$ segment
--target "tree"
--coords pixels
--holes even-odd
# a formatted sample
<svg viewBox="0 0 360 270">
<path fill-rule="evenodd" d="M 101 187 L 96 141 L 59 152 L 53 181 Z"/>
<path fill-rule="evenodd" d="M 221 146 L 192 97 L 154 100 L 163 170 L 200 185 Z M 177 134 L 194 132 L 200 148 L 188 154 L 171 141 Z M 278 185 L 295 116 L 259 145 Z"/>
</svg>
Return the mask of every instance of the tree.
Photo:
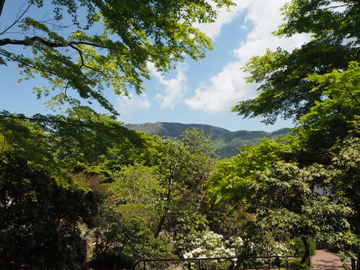
<svg viewBox="0 0 360 270">
<path fill-rule="evenodd" d="M 76 172 L 104 172 L 110 168 L 102 165 L 105 159 L 109 157 L 116 158 L 115 154 L 109 152 L 114 145 L 119 144 L 125 140 L 128 145 L 134 144 L 141 148 L 146 142 L 146 138 L 135 132 L 129 130 L 122 126 L 121 122 L 114 121 L 114 117 L 110 117 L 104 114 L 98 114 L 88 108 L 78 107 L 67 111 L 68 115 L 43 115 L 37 114 L 30 118 L 20 114 L 14 115 L 6 111 L 1 111 L 0 122 L 0 135 L 2 139 L 0 142 L 1 147 L 13 152 L 18 156 L 23 157 L 32 162 L 32 166 L 46 170 L 54 176 L 62 178 L 69 178 L 67 171 Z"/>
<path fill-rule="evenodd" d="M 274 123 L 278 116 L 296 121 L 303 115 L 307 114 L 315 103 L 322 100 L 324 88 L 318 88 L 316 82 L 307 79 L 309 74 L 316 74 L 323 75 L 334 70 L 342 71 L 346 69 L 350 61 L 359 61 L 359 34 L 354 27 L 360 23 L 358 15 L 359 2 L 351 0 L 337 1 L 335 5 L 330 1 L 315 0 L 311 1 L 294 0 L 281 8 L 286 22 L 274 34 L 280 37 L 284 36 L 288 37 L 298 33 L 312 33 L 312 40 L 299 48 L 289 52 L 279 49 L 274 52 L 269 51 L 263 56 L 254 56 L 243 69 L 251 74 L 247 81 L 261 83 L 258 96 L 254 99 L 240 102 L 232 109 L 245 117 L 251 117 L 264 116 L 264 123 Z"/>
<path fill-rule="evenodd" d="M 358 137 L 350 136 L 344 140 L 336 144 L 331 151 L 331 164 L 329 167 L 329 171 L 331 171 L 330 178 L 327 182 L 327 189 L 331 191 L 331 195 L 338 201 L 350 206 L 353 210 L 353 214 L 349 216 L 348 220 L 351 226 L 351 231 L 358 237 L 354 238 L 350 238 L 347 244 L 346 249 L 342 250 L 342 255 L 347 258 L 359 260 L 360 248 L 359 234 L 360 234 L 359 220 L 360 202 L 360 192 L 359 179 L 358 175 L 360 146 Z"/>
<path fill-rule="evenodd" d="M 143 149 L 151 155 L 139 155 L 132 165 L 122 166 L 120 170 L 115 169 L 112 173 L 113 182 L 105 184 L 109 195 L 106 203 L 100 206 L 100 214 L 98 219 L 99 225 L 95 232 L 97 240 L 95 250 L 98 260 L 102 256 L 109 255 L 123 264 L 128 258 L 133 262 L 136 256 L 160 258 L 168 255 L 169 249 L 167 241 L 176 239 L 179 234 L 192 230 L 206 227 L 206 218 L 200 210 L 204 199 L 204 184 L 207 179 L 215 161 L 210 158 L 210 139 L 202 133 L 191 127 L 183 133 L 181 140 L 175 139 L 163 139 L 157 136 L 149 138 L 147 147 L 155 149 Z"/>
<path fill-rule="evenodd" d="M 122 169 L 123 166 L 133 166 L 137 163 L 140 163 L 150 167 L 154 166 L 159 165 L 159 160 L 162 155 L 163 149 L 159 144 L 159 138 L 156 136 L 149 136 L 149 135 L 139 131 L 133 131 L 129 130 L 130 134 L 118 141 L 109 148 L 107 158 L 102 162 L 102 166 L 108 170 L 112 172 L 116 172 Z"/>
<path fill-rule="evenodd" d="M 162 176 L 161 183 L 163 190 L 159 197 L 159 203 L 155 206 L 158 213 L 158 225 L 155 234 L 157 238 L 168 220 L 171 225 L 173 232 L 178 233 L 191 227 L 196 227 L 196 222 L 199 227 L 204 225 L 205 218 L 199 214 L 199 208 L 204 197 L 202 193 L 204 189 L 204 183 L 208 178 L 215 161 L 210 158 L 211 148 L 210 138 L 203 133 L 194 128 L 188 128 L 182 135 L 180 140 L 168 140 L 161 142 L 163 149 L 163 155 L 158 167 L 158 173 Z"/>
<path fill-rule="evenodd" d="M 129 204 L 134 203 L 146 204 L 150 204 L 159 199 L 157 198 L 158 194 L 162 189 L 160 183 L 161 176 L 155 171 L 155 167 L 149 167 L 139 163 L 135 163 L 134 165 L 124 166 L 118 171 L 113 173 L 112 178 L 115 181 L 106 185 L 108 186 L 107 190 L 112 196 L 113 194 L 121 197 L 121 201 Z"/>
<path fill-rule="evenodd" d="M 93 252 L 93 259 L 92 264 L 101 263 L 102 268 L 105 265 L 116 269 L 117 267 L 124 268 L 130 268 L 138 259 L 152 259 L 156 258 L 161 259 L 174 257 L 171 252 L 172 248 L 169 243 L 169 239 L 165 237 L 154 238 L 154 233 L 151 226 L 153 214 L 145 205 L 137 203 L 127 204 L 117 204 L 117 200 L 113 200 L 110 196 L 110 199 L 100 205 L 100 212 L 96 220 L 96 227 L 93 234 L 95 238 L 95 244 Z"/>
<path fill-rule="evenodd" d="M 128 86 L 133 87 L 138 94 L 145 90 L 143 83 L 143 78 L 149 79 L 151 74 L 147 64 L 152 63 L 158 71 L 167 72 L 174 67 L 174 63 L 185 60 L 186 55 L 197 61 L 204 57 L 204 51 L 212 48 L 210 39 L 192 25 L 196 22 L 201 23 L 211 23 L 217 18 L 217 12 L 208 1 L 197 2 L 186 0 L 172 2 L 162 0 L 142 1 L 144 0 L 128 1 L 68 0 L 52 1 L 55 23 L 36 18 L 24 17 L 29 7 L 41 8 L 45 4 L 43 0 L 28 0 L 29 6 L 16 21 L 0 33 L 4 38 L 0 39 L 0 64 L 5 65 L 9 62 L 14 62 L 18 64 L 25 79 L 33 78 L 38 75 L 46 79 L 49 83 L 49 87 L 41 86 L 34 87 L 38 97 L 51 96 L 47 105 L 53 108 L 57 105 L 79 106 L 80 102 L 77 98 L 75 92 L 81 99 L 94 100 L 111 113 L 117 115 L 116 111 L 103 94 L 104 89 L 113 89 L 116 94 L 128 95 Z M 235 4 L 230 0 L 213 0 L 217 8 L 224 7 L 229 7 Z M 31 48 L 30 56 L 11 50 L 14 46 L 25 48 Z M 62 35 L 62 23 L 67 26 L 72 21 L 73 27 L 64 27 L 68 35 Z M 95 34 L 91 30 L 94 26 L 101 27 L 102 32 Z M 13 32 L 15 27 L 19 28 L 15 38 L 9 30 Z M 75 94 L 69 94 L 72 88 Z M 60 93 L 52 94 L 57 89 Z"/>
<path fill-rule="evenodd" d="M 323 75 L 313 74 L 308 76 L 308 80 L 313 82 L 317 85 L 312 89 L 315 91 L 321 87 L 323 97 L 321 101 L 318 101 L 311 107 L 310 112 L 302 116 L 298 122 L 298 126 L 293 131 L 297 136 L 300 144 L 303 149 L 303 153 L 299 154 L 302 164 L 306 163 L 308 164 L 315 161 L 324 164 L 331 164 L 331 158 L 330 151 L 334 145 L 345 140 L 349 136 L 358 137 L 357 129 L 360 112 L 359 94 L 360 78 L 359 62 L 350 62 L 348 68 L 341 72 L 335 70 Z"/>
<path fill-rule="evenodd" d="M 359 2 L 355 0 L 342 0 L 334 2 L 330 0 L 293 0 L 282 7 L 282 13 L 286 18 L 286 23 L 282 24 L 276 34 L 289 37 L 297 33 L 312 33 L 314 39 L 330 40 L 338 44 L 346 44 L 356 48 L 359 44 L 359 32 L 356 30 L 360 22 L 358 16 Z"/>
<path fill-rule="evenodd" d="M 349 61 L 357 61 L 357 49 L 348 46 L 336 44 L 326 41 L 313 40 L 290 52 L 278 48 L 275 52 L 268 50 L 264 56 L 253 56 L 243 69 L 243 70 L 250 73 L 250 77 L 246 78 L 249 83 L 262 83 L 258 89 L 259 95 L 254 99 L 239 102 L 236 106 L 233 107 L 233 111 L 245 117 L 264 117 L 263 121 L 267 124 L 273 124 L 279 116 L 285 119 L 293 119 L 294 122 L 299 120 L 301 116 L 307 114 L 312 106 L 323 97 L 324 88 L 316 88 L 316 83 L 307 79 L 308 75 L 313 73 L 321 75 L 337 70 L 343 70 L 347 68 Z"/>
<path fill-rule="evenodd" d="M 2 112 L 0 119 L 1 159 L 6 149 L 16 158 L 26 160 L 20 164 L 14 162 L 18 168 L 2 172 L 0 185 L 5 185 L 0 209 L 5 219 L 2 236 L 12 239 L 17 237 L 17 231 L 30 233 L 21 235 L 21 240 L 30 242 L 24 245 L 19 257 L 13 256 L 17 249 L 23 246 L 14 246 L 15 240 L 8 247 L 0 245 L 1 259 L 6 269 L 26 267 L 53 268 L 73 268 L 72 264 L 79 260 L 78 251 L 80 235 L 76 222 L 87 221 L 95 211 L 81 197 L 85 194 L 78 190 L 74 191 L 67 171 L 98 173 L 105 158 L 114 154 L 121 160 L 119 149 L 111 149 L 114 144 L 121 145 L 122 140 L 139 145 L 147 141 L 137 133 L 128 131 L 115 121 L 117 112 L 103 94 L 105 89 L 112 89 L 117 94 L 129 95 L 128 90 L 132 86 L 138 94 L 144 90 L 143 79 L 150 79 L 149 65 L 153 65 L 157 71 L 168 72 L 187 56 L 197 61 L 204 57 L 204 52 L 212 47 L 210 39 L 194 27 L 194 23 L 211 23 L 217 18 L 217 12 L 210 1 L 198 1 L 182 0 L 178 1 L 156 0 L 147 1 L 51 0 L 55 22 L 25 16 L 29 8 L 40 8 L 49 4 L 42 0 L 28 0 L 29 5 L 18 18 L 0 31 L 0 65 L 6 65 L 12 62 L 17 64 L 24 79 L 30 79 L 39 76 L 47 80 L 48 86 L 38 86 L 34 88 L 38 98 L 49 97 L 47 105 L 54 110 L 60 105 L 62 115 L 37 115 L 30 117 Z M 165 181 L 166 195 L 169 200 L 174 196 L 174 183 L 184 181 L 186 164 L 178 171 L 178 162 L 181 155 L 166 158 Z M 101 114 L 82 104 L 83 99 L 90 103 L 96 101 L 113 116 Z M 127 229 L 131 230 L 133 223 L 143 232 L 142 219 L 129 218 L 129 227 L 120 227 L 121 235 L 125 237 Z M 232 0 L 213 0 L 217 8 L 233 6 Z M 46 249 L 53 259 L 37 256 L 36 251 Z M 48 175 L 68 180 L 60 185 Z M 136 237 L 137 243 L 154 238 L 151 231 L 151 237 Z M 155 239 L 158 235 L 164 222 L 159 222 Z M 173 151 L 185 153 L 174 144 Z M 11 205 L 16 198 L 20 198 L 18 203 Z M 62 25 L 68 25 L 69 17 L 72 23 L 69 27 Z M 12 191 L 14 198 L 7 199 Z M 25 55 L 21 49 L 29 49 Z M 6 168 L 7 161 L 0 164 Z M 5 1 L 0 1 L 1 10 Z M 93 28 L 101 29 L 99 34 Z M 191 155 L 186 151 L 186 158 Z"/>
<path fill-rule="evenodd" d="M 291 154 L 292 149 L 286 144 L 281 141 L 277 142 L 265 138 L 257 145 L 243 147 L 241 152 L 237 155 L 227 160 L 222 161 L 217 164 L 213 172 L 210 180 L 208 184 L 208 188 L 206 192 L 210 199 L 210 204 L 215 205 L 220 205 L 223 203 L 231 201 L 233 208 L 242 204 L 245 197 L 250 196 L 247 186 L 257 178 L 255 172 L 260 171 L 264 171 L 270 168 L 273 163 L 278 160 L 288 158 Z M 237 195 L 239 197 L 233 197 Z"/>
<path fill-rule="evenodd" d="M 83 243 L 78 225 L 80 223 L 86 224 L 91 229 L 94 225 L 94 219 L 97 214 L 98 199 L 90 192 L 86 193 L 83 189 L 65 188 L 60 185 L 43 170 L 35 170 L 30 167 L 25 159 L 9 154 L 0 158 L 0 217 L 2 221 L 0 225 L 0 268 L 5 269 L 66 269 L 74 269 L 84 260 Z"/>
<path fill-rule="evenodd" d="M 243 70 L 250 72 L 249 82 L 256 82 L 261 83 L 258 96 L 254 99 L 237 103 L 233 110 L 246 117 L 264 116 L 264 123 L 274 123 L 278 116 L 288 119 L 293 119 L 297 125 L 292 131 L 292 159 L 297 161 L 298 172 L 304 172 L 308 171 L 317 174 L 313 169 L 317 168 L 325 174 L 323 178 L 316 179 L 316 186 L 324 188 L 330 192 L 327 197 L 328 206 L 336 204 L 336 207 L 350 206 L 354 212 L 346 218 L 351 225 L 351 231 L 343 238 L 348 242 L 346 248 L 355 250 L 358 254 L 358 239 L 353 235 L 358 235 L 358 227 L 355 223 L 358 218 L 358 193 L 354 179 L 354 166 L 357 162 L 357 150 L 348 148 L 349 141 L 357 141 L 358 136 L 359 106 L 358 98 L 359 80 L 359 33 L 355 27 L 360 24 L 358 15 L 359 1 L 343 0 L 335 2 L 326 0 L 292 0 L 283 7 L 282 11 L 286 21 L 274 34 L 280 37 L 284 36 L 288 37 L 299 33 L 308 33 L 312 35 L 311 41 L 290 52 L 279 49 L 275 52 L 267 51 L 266 55 L 253 57 L 245 66 Z M 289 173 L 283 173 L 283 169 L 276 164 L 275 170 L 265 177 L 271 176 L 272 182 L 287 186 Z M 325 218 L 326 226 L 332 226 L 334 220 Z M 286 162 L 284 166 L 294 166 Z M 265 178 L 262 176 L 253 183 Z M 316 205 L 320 196 L 316 196 Z M 328 208 L 328 213 L 335 211 Z M 348 185 L 354 185 L 354 189 Z M 313 197 L 309 196 L 310 202 Z"/>
<path fill-rule="evenodd" d="M 327 240 L 332 243 L 343 241 L 347 241 L 347 237 L 351 234 L 349 224 L 346 219 L 352 212 L 352 208 L 334 202 L 327 197 L 320 195 L 317 191 L 321 184 L 330 178 L 331 171 L 317 164 L 301 168 L 295 163 L 282 161 L 278 155 L 274 155 L 275 143 L 267 144 L 263 141 L 259 146 L 250 147 L 233 159 L 219 164 L 209 183 L 209 191 L 210 201 L 213 206 L 229 203 L 234 206 L 243 205 L 248 213 L 253 214 L 256 221 L 255 225 L 260 227 L 263 232 L 269 232 L 278 241 L 301 238 L 306 248 L 301 263 L 305 263 L 309 256 L 308 238 L 314 238 L 318 240 Z M 277 152 L 281 153 L 278 148 Z"/>
</svg>

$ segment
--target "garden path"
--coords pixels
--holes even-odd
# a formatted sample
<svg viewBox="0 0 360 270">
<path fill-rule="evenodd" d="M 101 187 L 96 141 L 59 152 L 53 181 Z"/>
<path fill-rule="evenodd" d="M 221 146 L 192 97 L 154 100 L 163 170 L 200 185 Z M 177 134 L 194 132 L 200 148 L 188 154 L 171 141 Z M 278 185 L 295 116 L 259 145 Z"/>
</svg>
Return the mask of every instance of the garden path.
<svg viewBox="0 0 360 270">
<path fill-rule="evenodd" d="M 331 270 L 329 269 L 336 270 L 345 269 L 343 265 L 343 263 L 338 256 L 332 253 L 324 251 L 325 250 L 316 250 L 315 256 L 311 257 L 312 266 L 311 269 L 314 270 L 326 270 L 324 269 Z M 350 268 L 351 270 L 351 265 L 352 264 L 348 263 L 347 264 Z"/>
</svg>

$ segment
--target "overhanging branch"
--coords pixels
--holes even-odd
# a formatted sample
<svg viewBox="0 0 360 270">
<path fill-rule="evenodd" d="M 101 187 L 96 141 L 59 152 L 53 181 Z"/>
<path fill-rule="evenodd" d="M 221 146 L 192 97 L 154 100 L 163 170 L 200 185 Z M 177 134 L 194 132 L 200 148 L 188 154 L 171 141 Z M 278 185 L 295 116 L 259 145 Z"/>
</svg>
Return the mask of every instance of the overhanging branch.
<svg viewBox="0 0 360 270">
<path fill-rule="evenodd" d="M 21 45 L 30 46 L 32 42 L 37 41 L 38 41 L 49 47 L 53 48 L 62 47 L 70 47 L 77 51 L 78 52 L 81 59 L 81 64 L 80 69 L 83 67 L 100 73 L 107 78 L 114 78 L 113 76 L 109 76 L 102 71 L 98 69 L 86 65 L 83 56 L 83 52 L 78 48 L 74 45 L 81 45 L 79 44 L 103 48 L 108 48 L 106 47 L 98 44 L 87 42 L 77 41 L 65 43 L 57 43 L 48 41 L 40 37 L 36 36 L 31 38 L 22 40 L 18 40 L 6 38 L 0 40 L 0 46 L 11 45 Z M 33 68 L 37 69 L 36 67 L 23 63 L 24 64 Z M 19 60 L 13 59 L 12 60 L 20 62 Z M 9 58 L 11 57 L 7 56 L 5 57 Z"/>
<path fill-rule="evenodd" d="M 11 45 L 21 45 L 30 46 L 32 42 L 37 41 L 38 41 L 47 46 L 52 48 L 63 47 L 68 47 L 72 45 L 87 45 L 95 47 L 106 48 L 108 47 L 104 46 L 103 46 L 99 44 L 83 41 L 75 41 L 63 43 L 58 43 L 49 41 L 42 38 L 38 36 L 35 36 L 30 38 L 21 40 L 11 39 L 10 38 L 0 39 L 0 46 Z"/>
</svg>

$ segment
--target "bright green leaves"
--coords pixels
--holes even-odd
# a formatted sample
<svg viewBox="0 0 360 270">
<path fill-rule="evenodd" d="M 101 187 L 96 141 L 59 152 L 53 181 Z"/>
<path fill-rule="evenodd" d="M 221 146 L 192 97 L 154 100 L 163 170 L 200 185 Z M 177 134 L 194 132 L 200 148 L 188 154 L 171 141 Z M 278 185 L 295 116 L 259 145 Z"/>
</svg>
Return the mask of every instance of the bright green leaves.
<svg viewBox="0 0 360 270">
<path fill-rule="evenodd" d="M 353 205 L 357 212 L 360 208 L 360 190 L 358 169 L 360 165 L 360 144 L 358 138 L 348 138 L 343 142 L 339 143 L 332 151 L 332 160 L 331 170 L 333 171 L 331 179 L 328 183 L 336 197 L 344 203 L 349 205 Z"/>
<path fill-rule="evenodd" d="M 284 60 L 288 52 L 281 50 L 283 49 L 279 48 L 274 52 L 268 49 L 264 56 L 253 56 L 250 61 L 246 63 L 242 70 L 251 74 L 251 76 L 246 78 L 248 83 L 252 83 L 254 82 L 259 83 L 266 79 L 267 75 L 275 71 L 282 66 L 281 64 Z"/>
<path fill-rule="evenodd" d="M 136 163 L 133 165 L 123 166 L 120 170 L 112 174 L 113 183 L 107 185 L 110 194 L 115 194 L 121 196 L 123 202 L 129 203 L 154 204 L 157 200 L 161 200 L 163 198 L 158 198 L 158 194 L 162 191 L 160 184 L 161 175 L 157 173 L 153 167 L 149 167 L 144 165 L 140 163 Z"/>
<path fill-rule="evenodd" d="M 289 145 L 283 143 L 282 141 L 276 142 L 264 138 L 259 144 L 260 145 L 244 147 L 242 152 L 236 156 L 224 161 L 219 162 L 212 174 L 208 184 L 207 194 L 210 196 L 210 203 L 216 206 L 223 203 L 231 203 L 234 207 L 242 204 L 248 200 L 252 194 L 252 192 L 250 188 L 257 177 L 257 172 L 263 172 L 270 168 L 274 162 L 284 158 L 288 158 L 289 154 L 291 153 L 291 149 Z"/>
<path fill-rule="evenodd" d="M 323 95 L 322 93 L 323 89 L 319 87 L 314 89 L 317 84 L 307 78 L 309 74 L 317 74 L 322 75 L 331 72 L 335 69 L 340 70 L 345 70 L 348 66 L 349 61 L 356 60 L 357 52 L 355 48 L 314 40 L 297 49 L 294 49 L 291 53 L 280 49 L 274 52 L 269 51 L 263 56 L 255 56 L 245 65 L 244 70 L 250 73 L 250 77 L 247 78 L 250 83 L 254 82 L 261 83 L 258 89 L 259 94 L 255 99 L 242 101 L 233 107 L 233 111 L 245 117 L 264 117 L 264 122 L 268 124 L 274 123 L 279 116 L 285 119 L 299 120 L 301 116 L 308 113 L 316 101 L 320 101 Z"/>
<path fill-rule="evenodd" d="M 122 142 L 129 145 L 136 144 L 141 149 L 141 145 L 145 143 L 145 139 L 135 132 L 122 127 L 122 123 L 114 121 L 114 119 L 106 115 L 98 114 L 89 108 L 79 106 L 66 111 L 67 115 L 46 115 L 35 115 L 31 118 L 26 118 L 22 115 L 13 115 L 7 112 L 2 112 L 1 123 L 0 121 L 1 142 L 3 151 L 8 150 L 29 160 L 36 168 L 45 169 L 50 172 L 55 176 L 68 180 L 70 178 L 65 171 L 92 171 L 91 167 L 96 167 L 112 154 L 110 150 L 115 145 Z M 112 169 L 105 166 L 106 169 Z"/>
<path fill-rule="evenodd" d="M 286 19 L 286 23 L 281 26 L 279 30 L 275 34 L 281 36 L 291 36 L 297 33 L 311 33 L 317 39 L 328 39 L 339 44 L 340 44 L 344 41 L 349 44 L 358 45 L 359 35 L 358 31 L 356 30 L 359 26 L 358 12 L 360 7 L 358 1 L 354 0 L 343 0 L 334 2 L 329 0 L 293 0 L 282 9 L 284 15 Z"/>
<path fill-rule="evenodd" d="M 51 146 L 48 141 L 47 134 L 41 126 L 27 120 L 24 115 L 13 115 L 6 111 L 2 111 L 0 119 L 0 132 L 1 136 L 0 147 L 0 156 L 6 155 L 9 152 L 15 153 L 15 155 L 25 158 L 33 168 L 41 170 L 46 170 L 60 176 L 64 177 L 60 168 L 51 151 Z"/>
<path fill-rule="evenodd" d="M 274 35 L 289 37 L 301 33 L 307 33 L 312 34 L 312 40 L 290 52 L 279 49 L 274 52 L 269 51 L 263 56 L 254 56 L 243 69 L 251 74 L 247 81 L 251 83 L 256 82 L 261 84 L 258 89 L 258 96 L 254 99 L 240 102 L 232 109 L 245 117 L 263 117 L 266 124 L 273 124 L 279 116 L 285 119 L 293 119 L 295 123 L 304 115 L 310 112 L 311 107 L 317 102 L 321 101 L 326 94 L 323 93 L 324 89 L 318 86 L 316 81 L 308 79 L 308 75 L 314 74 L 323 75 L 331 72 L 335 69 L 341 72 L 347 69 L 350 61 L 358 61 L 358 51 L 359 31 L 356 30 L 360 23 L 358 16 L 359 5 L 358 1 L 346 0 L 336 2 L 325 0 L 293 0 L 281 9 L 286 21 Z"/>
<path fill-rule="evenodd" d="M 323 75 L 313 74 L 308 76 L 308 80 L 315 84 L 313 91 L 322 91 L 323 95 L 320 101 L 316 101 L 309 112 L 301 117 L 297 127 L 294 131 L 298 136 L 300 142 L 310 155 L 306 159 L 311 160 L 329 162 L 328 150 L 340 140 L 344 140 L 347 136 L 357 128 L 360 114 L 360 94 L 359 90 L 360 82 L 360 71 L 358 62 L 350 62 L 349 68 L 341 72 L 335 70 L 329 73 Z"/>
<path fill-rule="evenodd" d="M 314 89 L 315 92 L 320 87 L 324 89 L 323 94 L 323 99 L 315 103 L 315 106 L 312 107 L 310 113 L 301 118 L 301 122 L 305 124 L 311 124 L 316 129 L 321 128 L 325 128 L 326 126 L 325 122 L 332 118 L 339 118 L 346 122 L 354 121 L 356 117 L 360 115 L 360 70 L 358 62 L 350 62 L 348 69 L 342 72 L 335 70 L 333 72 L 322 75 L 314 74 L 308 76 L 309 81 L 315 82 L 317 86 Z"/>
<path fill-rule="evenodd" d="M 59 24 L 65 20 L 62 15 L 63 9 L 67 9 L 77 29 L 73 31 L 69 28 L 64 30 L 71 35 L 65 36 L 60 32 L 51 31 L 47 22 L 40 21 L 34 18 L 25 18 L 20 26 L 23 36 L 21 40 L 9 39 L 5 38 L 0 40 L 0 46 L 22 45 L 32 48 L 32 55 L 26 56 L 1 49 L 0 54 L 5 57 L 1 64 L 6 60 L 18 63 L 26 79 L 33 78 L 38 75 L 49 81 L 49 87 L 45 91 L 49 94 L 50 98 L 48 105 L 54 109 L 59 105 L 68 104 L 73 107 L 78 105 L 74 100 L 79 97 L 91 103 L 93 99 L 114 115 L 118 114 L 113 106 L 104 96 L 104 89 L 111 89 L 118 95 L 128 95 L 129 88 L 134 88 L 138 95 L 144 90 L 143 79 L 150 79 L 149 63 L 153 63 L 157 71 L 168 72 L 176 66 L 176 62 L 185 61 L 186 55 L 197 61 L 204 57 L 205 50 L 212 49 L 211 40 L 196 28 L 192 27 L 194 22 L 209 23 L 215 20 L 218 12 L 207 1 L 195 2 L 187 0 L 172 2 L 161 0 L 108 1 L 58 0 L 53 2 L 55 19 Z M 226 0 L 216 0 L 217 8 L 234 6 L 232 1 Z M 89 34 L 88 30 L 90 26 L 102 27 L 103 33 L 99 35 Z M 43 4 L 43 0 L 32 1 L 39 9 Z M 83 20 L 88 22 L 83 28 L 79 22 Z M 52 94 L 54 90 L 60 90 L 60 94 Z M 36 89 L 39 98 L 43 92 Z M 75 95 L 70 94 L 72 89 L 76 91 Z"/>
<path fill-rule="evenodd" d="M 258 95 L 254 100 L 241 101 L 232 109 L 245 117 L 264 117 L 264 123 L 273 124 L 279 116 L 285 119 L 293 119 L 297 124 L 285 143 L 289 148 L 288 155 L 279 155 L 272 163 L 264 164 L 254 172 L 250 170 L 244 175 L 242 170 L 245 166 L 227 167 L 226 176 L 234 174 L 224 182 L 218 180 L 219 186 L 212 196 L 221 196 L 222 200 L 246 205 L 248 210 L 255 212 L 257 223 L 279 237 L 286 235 L 301 237 L 304 242 L 310 236 L 336 243 L 343 241 L 358 253 L 359 247 L 355 236 L 359 231 L 358 222 L 359 203 L 357 177 L 355 171 L 358 166 L 358 141 L 353 137 L 358 137 L 359 105 L 360 70 L 358 61 L 359 27 L 359 2 L 351 0 L 336 1 L 318 0 L 293 0 L 281 9 L 286 21 L 274 35 L 289 37 L 301 33 L 312 34 L 312 40 L 304 45 L 289 52 L 279 49 L 274 52 L 269 51 L 263 56 L 252 57 L 243 69 L 251 74 L 247 81 L 261 84 L 258 89 Z M 248 164 L 250 151 L 257 148 L 249 148 L 239 155 L 242 164 Z M 232 181 L 243 183 L 244 179 L 251 179 L 245 187 L 240 185 L 240 191 L 235 189 Z M 269 149 L 265 156 L 273 154 Z M 354 143 L 353 149 L 350 142 Z"/>
</svg>

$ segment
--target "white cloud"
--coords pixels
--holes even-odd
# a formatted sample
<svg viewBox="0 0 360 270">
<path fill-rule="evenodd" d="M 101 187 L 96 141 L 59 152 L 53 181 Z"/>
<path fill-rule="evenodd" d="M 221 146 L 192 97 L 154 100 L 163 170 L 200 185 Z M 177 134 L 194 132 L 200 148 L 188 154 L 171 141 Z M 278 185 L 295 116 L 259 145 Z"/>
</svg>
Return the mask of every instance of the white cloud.
<svg viewBox="0 0 360 270">
<path fill-rule="evenodd" d="M 234 51 L 234 56 L 239 60 L 231 62 L 225 66 L 221 72 L 209 79 L 209 82 L 202 82 L 199 87 L 195 90 L 195 95 L 191 98 L 184 100 L 193 110 L 200 110 L 213 113 L 222 112 L 229 112 L 232 106 L 241 100 L 246 100 L 255 96 L 257 85 L 251 84 L 247 84 L 243 78 L 249 75 L 239 70 L 253 55 L 263 55 L 267 48 L 274 50 L 279 46 L 284 49 L 290 50 L 301 45 L 310 39 L 308 35 L 296 35 L 290 38 L 284 38 L 280 39 L 271 35 L 271 32 L 277 29 L 279 25 L 283 23 L 279 9 L 285 4 L 286 0 L 272 0 L 270 4 L 265 4 L 263 0 L 252 0 L 248 12 L 244 22 L 253 24 L 253 30 L 247 35 L 246 42 Z M 241 33 L 234 33 L 234 35 L 239 34 Z"/>
<path fill-rule="evenodd" d="M 231 12 L 228 12 L 226 8 L 220 8 L 218 17 L 214 23 L 206 24 L 196 24 L 193 26 L 197 27 L 208 36 L 213 39 L 215 39 L 221 33 L 221 29 L 223 25 L 229 23 L 248 7 L 250 6 L 251 2 L 251 0 L 234 0 L 237 6 L 231 7 Z M 213 1 L 213 8 L 215 8 L 215 4 Z"/>
<path fill-rule="evenodd" d="M 231 106 L 235 105 L 237 101 L 252 98 L 254 97 L 254 91 L 238 91 L 241 89 L 249 87 L 243 78 L 244 77 L 243 72 L 240 71 L 241 66 L 241 62 L 232 62 L 227 65 L 220 73 L 210 79 L 210 85 L 204 82 L 196 89 L 194 98 L 186 99 L 185 103 L 195 110 L 202 110 L 206 112 L 216 113 L 224 111 L 224 109 L 228 111 Z M 251 85 L 252 89 L 256 89 L 257 85 Z"/>
<path fill-rule="evenodd" d="M 120 96 L 117 100 L 117 104 L 118 110 L 120 114 L 120 120 L 123 120 L 125 116 L 126 117 L 131 116 L 136 111 L 150 109 L 151 105 L 147 98 L 146 94 L 136 95 L 135 95 L 131 93 L 130 92 L 129 97 L 125 96 Z"/>
<path fill-rule="evenodd" d="M 187 84 L 187 77 L 185 73 L 187 66 L 185 63 L 179 64 L 177 70 L 177 74 L 175 78 L 167 80 L 161 73 L 157 72 L 153 64 L 149 62 L 148 67 L 151 71 L 152 75 L 157 78 L 159 83 L 165 87 L 164 93 L 158 93 L 154 99 L 160 100 L 161 104 L 160 107 L 164 109 L 169 108 L 173 109 L 177 103 L 182 102 L 184 96 L 188 89 Z M 214 39 L 220 34 L 222 26 L 230 22 L 243 11 L 250 6 L 251 0 L 235 0 L 236 6 L 231 8 L 231 12 L 229 12 L 224 8 L 221 9 L 218 17 L 215 23 L 209 24 L 195 24 L 194 26 L 199 28 L 203 32 L 211 38 Z"/>
<path fill-rule="evenodd" d="M 187 64 L 183 63 L 179 64 L 177 68 L 177 74 L 175 78 L 166 80 L 162 74 L 156 71 L 153 64 L 149 63 L 149 68 L 154 76 L 158 79 L 159 83 L 165 86 L 164 94 L 157 94 L 155 98 L 161 101 L 161 108 L 165 109 L 169 108 L 173 109 L 178 102 L 182 101 L 184 96 L 187 91 L 187 76 L 184 74 L 187 68 Z"/>
</svg>

